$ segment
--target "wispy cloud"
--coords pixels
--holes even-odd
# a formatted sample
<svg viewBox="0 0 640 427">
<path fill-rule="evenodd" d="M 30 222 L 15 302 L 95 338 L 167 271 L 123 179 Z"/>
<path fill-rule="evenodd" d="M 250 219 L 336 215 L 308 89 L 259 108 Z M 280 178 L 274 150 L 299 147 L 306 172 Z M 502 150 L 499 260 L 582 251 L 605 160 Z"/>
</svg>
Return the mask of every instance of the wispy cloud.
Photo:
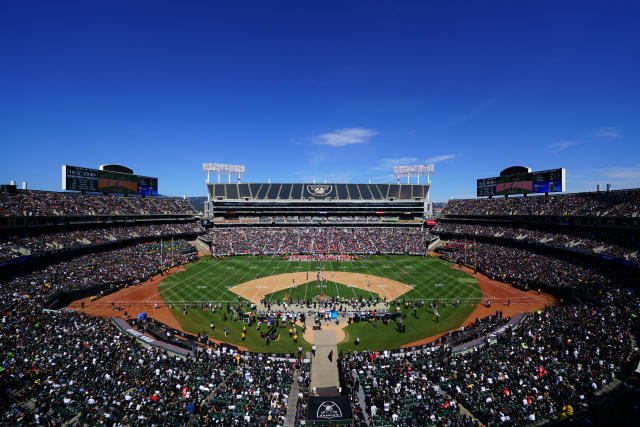
<svg viewBox="0 0 640 427">
<path fill-rule="evenodd" d="M 612 180 L 621 181 L 634 183 L 636 185 L 640 185 L 640 164 L 636 164 L 635 166 L 615 166 L 611 167 L 603 168 L 596 170 L 597 174 L 599 174 L 603 177 Z"/>
<path fill-rule="evenodd" d="M 328 145 L 334 147 L 338 147 L 350 145 L 367 143 L 374 136 L 379 133 L 373 129 L 369 129 L 356 127 L 354 128 L 348 128 L 336 130 L 332 132 L 320 134 L 315 139 L 315 144 Z"/>
<path fill-rule="evenodd" d="M 581 173 L 573 174 L 568 174 L 567 185 L 573 187 L 570 191 L 592 191 L 596 189 L 596 184 L 600 184 L 604 188 L 605 184 L 612 184 L 614 189 L 635 188 L 640 188 L 640 163 L 629 166 L 612 166 L 601 168 L 590 169 Z"/>
<path fill-rule="evenodd" d="M 415 164 L 419 160 L 415 157 L 387 157 L 380 160 L 379 164 L 370 169 L 381 171 L 389 170 L 390 174 L 394 166 Z"/>
<path fill-rule="evenodd" d="M 431 157 L 425 160 L 426 163 L 437 163 L 445 161 L 450 160 L 457 157 L 457 154 L 444 154 L 446 155 L 442 155 Z"/>
<path fill-rule="evenodd" d="M 613 127 L 605 127 L 607 128 L 602 128 L 598 129 L 594 132 L 595 136 L 601 137 L 614 138 L 619 138 L 622 136 L 622 132 L 619 128 Z"/>
<path fill-rule="evenodd" d="M 553 153 L 556 154 L 569 148 L 578 145 L 578 143 L 574 141 L 562 141 L 560 142 L 554 143 L 547 146 L 549 148 L 550 148 Z"/>
<path fill-rule="evenodd" d="M 495 99 L 489 99 L 484 101 L 468 112 L 460 115 L 452 119 L 447 125 L 450 126 L 460 124 L 467 121 L 491 107 L 495 103 Z"/>
</svg>

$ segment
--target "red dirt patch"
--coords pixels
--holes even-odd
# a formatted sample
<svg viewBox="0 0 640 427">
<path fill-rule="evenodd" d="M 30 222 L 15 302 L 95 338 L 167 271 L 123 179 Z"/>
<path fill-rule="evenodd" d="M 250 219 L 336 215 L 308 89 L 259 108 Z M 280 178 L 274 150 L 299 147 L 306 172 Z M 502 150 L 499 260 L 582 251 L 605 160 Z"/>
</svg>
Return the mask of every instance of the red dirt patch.
<svg viewBox="0 0 640 427">
<path fill-rule="evenodd" d="M 194 335 L 184 331 L 169 309 L 159 296 L 158 286 L 165 277 L 178 271 L 184 271 L 185 267 L 179 266 L 170 269 L 167 276 L 158 275 L 154 276 L 145 282 L 124 288 L 114 293 L 110 294 L 95 301 L 91 302 L 90 298 L 86 298 L 72 302 L 69 306 L 79 312 L 83 312 L 92 315 L 104 317 L 112 317 L 126 319 L 135 318 L 139 312 L 146 312 L 148 317 L 153 318 L 175 329 L 180 330 L 188 334 Z M 247 351 L 246 348 L 233 344 L 241 350 Z M 210 337 L 209 339 L 217 343 L 224 343 Z M 117 310 L 118 305 L 121 305 L 121 311 Z M 82 302 L 84 302 L 84 309 L 80 307 Z M 127 317 L 123 316 L 125 311 L 127 312 Z M 154 309 L 157 302 L 158 310 Z M 157 297 L 150 301 L 150 297 Z M 112 302 L 116 309 L 112 309 Z"/>
<path fill-rule="evenodd" d="M 468 273 L 477 280 L 482 292 L 482 300 L 465 320 L 461 325 L 466 325 L 480 318 L 495 314 L 498 311 L 502 311 L 504 317 L 511 317 L 520 313 L 526 313 L 541 309 L 547 306 L 556 306 L 560 303 L 554 296 L 543 293 L 538 294 L 536 290 L 526 292 L 517 289 L 509 285 L 491 279 L 466 267 L 461 267 L 453 266 L 452 268 Z M 444 332 L 437 335 L 403 345 L 403 348 L 426 344 L 436 340 L 448 332 Z M 487 301 L 491 300 L 491 307 L 487 307 Z"/>
</svg>

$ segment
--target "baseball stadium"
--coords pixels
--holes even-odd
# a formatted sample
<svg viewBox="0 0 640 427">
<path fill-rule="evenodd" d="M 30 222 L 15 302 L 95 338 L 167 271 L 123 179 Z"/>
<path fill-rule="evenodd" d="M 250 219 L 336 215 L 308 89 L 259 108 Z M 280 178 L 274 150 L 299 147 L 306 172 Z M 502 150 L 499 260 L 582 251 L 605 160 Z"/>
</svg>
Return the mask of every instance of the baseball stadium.
<svg viewBox="0 0 640 427">
<path fill-rule="evenodd" d="M 35 191 L 4 184 L 0 197 L 2 215 L 3 405 L 17 420 L 34 410 L 57 424 L 136 423 L 251 425 L 436 425 L 458 423 L 493 425 L 561 423 L 600 413 L 615 399 L 625 405 L 630 390 L 622 386 L 638 367 L 638 354 L 635 345 L 639 242 L 637 228 L 639 190 L 562 194 L 565 184 L 564 169 L 536 172 L 517 166 L 504 169 L 498 178 L 478 179 L 478 199 L 452 200 L 435 214 L 429 194 L 433 164 L 394 167 L 397 183 L 240 183 L 245 166 L 205 162 L 207 199 L 201 211 L 186 199 L 157 197 L 158 178 L 141 177 L 119 164 L 94 169 L 63 165 L 63 192 Z M 90 402 L 121 395 L 128 404 L 99 414 Z M 109 186 L 110 195 L 97 193 L 105 170 Z M 514 197 L 516 188 L 525 188 L 527 196 Z M 48 403 L 35 405 L 46 395 Z"/>
<path fill-rule="evenodd" d="M 441 427 L 639 426 L 640 422 L 640 57 L 640 3 L 631 1 L 242 1 L 64 1 L 0 1 L 0 426 L 85 427 Z"/>
</svg>

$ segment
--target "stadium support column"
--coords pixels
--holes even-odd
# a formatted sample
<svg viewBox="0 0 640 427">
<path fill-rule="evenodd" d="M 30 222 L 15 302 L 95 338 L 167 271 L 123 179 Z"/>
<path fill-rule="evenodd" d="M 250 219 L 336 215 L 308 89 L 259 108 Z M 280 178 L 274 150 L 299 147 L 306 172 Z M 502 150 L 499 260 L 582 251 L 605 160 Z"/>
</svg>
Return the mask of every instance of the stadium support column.
<svg viewBox="0 0 640 427">
<path fill-rule="evenodd" d="M 426 198 L 425 198 L 423 210 L 424 214 L 424 217 L 429 219 L 433 217 L 433 211 L 432 204 L 431 202 L 429 192 L 430 194 L 430 185 L 428 185 L 427 190 Z"/>
</svg>

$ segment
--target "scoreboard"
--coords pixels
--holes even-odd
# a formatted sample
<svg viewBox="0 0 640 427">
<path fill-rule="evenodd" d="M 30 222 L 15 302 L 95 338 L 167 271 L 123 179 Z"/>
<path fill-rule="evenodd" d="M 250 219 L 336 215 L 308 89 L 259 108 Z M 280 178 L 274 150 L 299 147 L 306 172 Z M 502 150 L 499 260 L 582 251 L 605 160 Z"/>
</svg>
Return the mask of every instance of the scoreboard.
<svg viewBox="0 0 640 427">
<path fill-rule="evenodd" d="M 477 197 L 490 196 L 495 195 L 496 178 L 486 178 L 482 179 L 477 179 Z"/>
<path fill-rule="evenodd" d="M 87 191 L 92 192 L 98 192 L 98 170 L 86 168 L 69 166 L 63 165 L 63 190 Z"/>
<path fill-rule="evenodd" d="M 496 177 L 477 179 L 477 197 L 481 197 L 499 195 L 512 195 L 521 194 L 544 193 L 561 192 L 565 191 L 565 168 L 560 168 L 551 170 L 503 175 Z"/>
<path fill-rule="evenodd" d="M 147 195 L 157 196 L 158 188 L 158 179 L 154 177 L 149 177 L 111 171 L 106 171 L 74 166 L 62 165 L 62 190 L 96 192 Z"/>
</svg>

